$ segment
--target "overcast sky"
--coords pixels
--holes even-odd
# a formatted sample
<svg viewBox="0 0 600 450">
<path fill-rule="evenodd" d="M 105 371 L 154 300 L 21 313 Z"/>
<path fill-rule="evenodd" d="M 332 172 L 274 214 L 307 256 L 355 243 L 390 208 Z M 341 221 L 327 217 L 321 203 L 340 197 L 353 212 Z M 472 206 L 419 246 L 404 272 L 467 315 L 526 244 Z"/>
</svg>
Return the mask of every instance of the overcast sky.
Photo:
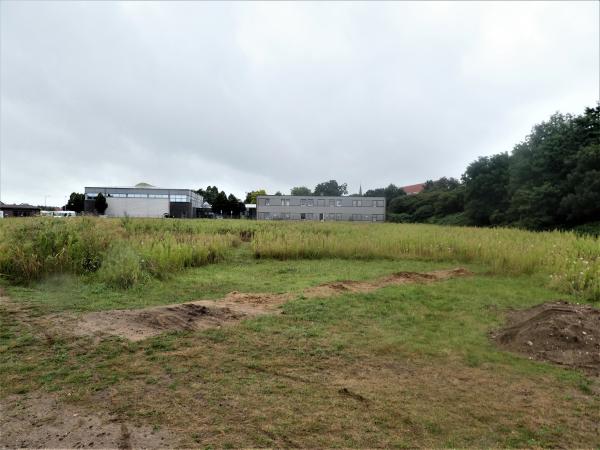
<svg viewBox="0 0 600 450">
<path fill-rule="evenodd" d="M 100 2 L 0 1 L 1 181 L 3 202 L 45 203 L 61 206 L 72 191 L 83 192 L 84 186 L 132 185 L 142 181 L 164 187 L 196 189 L 211 184 L 240 196 L 259 187 L 272 193 L 333 178 L 349 184 L 350 193 L 390 184 L 406 185 L 446 176 L 460 177 L 467 164 L 479 156 L 510 150 L 532 127 L 556 111 L 579 113 L 599 99 L 599 2 L 484 2 L 288 3 Z"/>
</svg>

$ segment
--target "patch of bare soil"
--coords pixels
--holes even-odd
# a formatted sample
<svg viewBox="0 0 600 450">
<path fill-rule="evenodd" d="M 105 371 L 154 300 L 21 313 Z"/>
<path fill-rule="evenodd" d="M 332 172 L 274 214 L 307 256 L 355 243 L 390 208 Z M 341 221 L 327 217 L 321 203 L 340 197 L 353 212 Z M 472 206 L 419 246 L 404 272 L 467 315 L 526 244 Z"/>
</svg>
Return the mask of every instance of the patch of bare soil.
<svg viewBox="0 0 600 450">
<path fill-rule="evenodd" d="M 165 448 L 174 446 L 175 435 L 164 430 L 156 430 L 146 426 L 137 426 L 105 413 L 97 413 L 62 402 L 47 394 L 39 394 L 26 398 L 15 396 L 0 401 L 0 411 L 2 418 L 0 422 L 0 447 L 5 448 Z"/>
<path fill-rule="evenodd" d="M 576 305 L 561 301 L 545 303 L 526 310 L 516 311 L 509 314 L 508 321 L 508 326 L 493 333 L 492 337 L 499 346 L 508 350 L 527 355 L 537 360 L 544 360 L 566 366 L 580 368 L 593 375 L 600 376 L 600 309 L 585 305 Z"/>
<path fill-rule="evenodd" d="M 455 277 L 466 276 L 472 274 L 464 268 L 455 268 L 457 269 L 435 271 L 422 273 L 416 272 L 399 272 L 370 281 L 341 281 L 328 283 L 306 289 L 303 293 L 305 297 L 311 298 L 320 297 L 329 297 L 342 294 L 347 292 L 354 293 L 364 293 L 373 291 L 387 286 L 411 283 L 426 283 L 444 280 Z"/>
<path fill-rule="evenodd" d="M 76 334 L 90 335 L 100 332 L 120 336 L 135 341 L 158 335 L 166 331 L 181 330 L 198 330 L 219 327 L 237 323 L 245 318 L 263 314 L 274 314 L 280 305 L 292 299 L 294 294 L 288 293 L 279 294 L 269 293 L 242 293 L 234 291 L 223 298 L 215 301 L 207 300 L 134 310 L 118 310 L 89 313 L 81 317 L 77 326 Z M 385 286 L 409 283 L 423 283 L 448 279 L 453 277 L 469 275 L 468 270 L 460 269 L 437 271 L 425 273 L 400 272 L 371 281 L 344 281 L 329 283 L 306 289 L 302 294 L 308 298 L 336 296 L 346 292 L 370 292 Z"/>
</svg>

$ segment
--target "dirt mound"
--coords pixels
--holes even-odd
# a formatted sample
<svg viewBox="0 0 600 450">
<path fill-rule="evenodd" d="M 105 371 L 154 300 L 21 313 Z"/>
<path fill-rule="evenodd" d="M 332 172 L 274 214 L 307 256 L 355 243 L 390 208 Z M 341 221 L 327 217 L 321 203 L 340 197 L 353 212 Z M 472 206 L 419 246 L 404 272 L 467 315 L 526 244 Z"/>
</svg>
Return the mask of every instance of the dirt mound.
<svg viewBox="0 0 600 450">
<path fill-rule="evenodd" d="M 309 298 L 322 297 L 329 297 L 349 292 L 354 293 L 364 293 L 373 291 L 387 286 L 404 284 L 409 283 L 425 283 L 444 280 L 455 277 L 466 276 L 472 273 L 463 268 L 455 268 L 457 269 L 435 271 L 422 273 L 416 272 L 399 272 L 370 281 L 340 281 L 327 283 L 307 289 L 303 292 L 304 296 Z"/>
<path fill-rule="evenodd" d="M 118 310 L 90 313 L 81 317 L 75 334 L 88 335 L 100 332 L 120 336 L 135 341 L 158 335 L 168 330 L 197 330 L 218 327 L 236 323 L 247 317 L 259 315 L 276 313 L 280 305 L 294 298 L 292 293 L 242 293 L 235 291 L 216 301 L 207 300 L 135 310 Z M 371 281 L 343 281 L 324 284 L 304 290 L 303 295 L 308 298 L 336 296 L 346 292 L 370 292 L 385 286 L 407 283 L 436 281 L 469 274 L 464 268 L 426 273 L 400 272 Z"/>
<path fill-rule="evenodd" d="M 243 305 L 249 305 L 252 307 L 259 307 L 261 306 L 269 308 L 282 304 L 291 299 L 292 295 L 288 293 L 282 294 L 260 293 L 244 293 L 233 291 L 226 295 L 226 297 L 218 304 L 229 304 L 236 307 Z"/>
<path fill-rule="evenodd" d="M 254 311 L 250 308 L 230 308 L 226 304 L 218 305 L 211 301 L 203 301 L 160 307 L 149 308 L 138 310 L 121 310 L 105 311 L 87 314 L 80 318 L 77 334 L 94 334 L 98 332 L 116 335 L 135 341 L 141 340 L 171 330 L 195 330 L 218 327 L 237 322 L 250 315 L 255 315 L 264 312 L 260 310 Z"/>
<path fill-rule="evenodd" d="M 589 306 L 572 304 L 562 301 L 540 304 L 530 309 L 510 313 L 508 319 L 508 326 L 492 334 L 492 338 L 503 348 L 529 356 L 538 360 L 544 360 L 567 366 L 581 368 L 595 375 L 600 375 L 600 310 Z"/>
</svg>

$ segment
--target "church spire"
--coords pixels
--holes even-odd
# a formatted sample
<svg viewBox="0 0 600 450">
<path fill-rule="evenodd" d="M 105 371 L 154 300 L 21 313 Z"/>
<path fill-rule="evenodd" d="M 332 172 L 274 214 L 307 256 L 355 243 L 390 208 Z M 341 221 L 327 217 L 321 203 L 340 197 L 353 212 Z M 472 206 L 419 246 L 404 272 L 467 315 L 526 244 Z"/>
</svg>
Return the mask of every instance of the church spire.
<svg viewBox="0 0 600 450">
<path fill-rule="evenodd" d="M 362 186 L 360 183 L 359 185 L 359 196 L 363 196 L 362 190 Z"/>
</svg>

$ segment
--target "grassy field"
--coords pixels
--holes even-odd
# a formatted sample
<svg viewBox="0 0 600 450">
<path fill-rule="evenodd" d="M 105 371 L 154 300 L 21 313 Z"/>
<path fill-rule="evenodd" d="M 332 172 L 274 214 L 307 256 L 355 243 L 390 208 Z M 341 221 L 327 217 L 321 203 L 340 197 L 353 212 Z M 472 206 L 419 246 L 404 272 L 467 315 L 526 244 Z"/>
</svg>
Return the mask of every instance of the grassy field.
<svg viewBox="0 0 600 450">
<path fill-rule="evenodd" d="M 1 401 L 6 409 L 40 395 L 52 396 L 67 406 L 98 414 L 106 412 L 134 424 L 172 432 L 173 445 L 211 447 L 524 447 L 597 447 L 600 443 L 600 385 L 597 377 L 499 350 L 489 338 L 490 331 L 502 325 L 506 312 L 557 299 L 599 305 L 600 241 L 568 234 L 387 224 L 292 224 L 267 222 L 76 219 L 72 221 L 46 220 L 0 220 L 0 269 L 7 298 L 1 303 L 0 366 Z M 283 314 L 259 316 L 232 326 L 201 331 L 172 332 L 135 343 L 117 337 L 77 336 L 52 325 L 61 317 L 73 321 L 90 311 L 134 308 L 221 297 L 231 291 L 292 293 L 294 299 L 283 305 Z M 435 283 L 389 286 L 370 293 L 348 293 L 332 298 L 304 298 L 302 290 L 328 281 L 367 280 L 400 271 L 421 272 L 459 266 L 472 270 L 473 276 Z"/>
</svg>

